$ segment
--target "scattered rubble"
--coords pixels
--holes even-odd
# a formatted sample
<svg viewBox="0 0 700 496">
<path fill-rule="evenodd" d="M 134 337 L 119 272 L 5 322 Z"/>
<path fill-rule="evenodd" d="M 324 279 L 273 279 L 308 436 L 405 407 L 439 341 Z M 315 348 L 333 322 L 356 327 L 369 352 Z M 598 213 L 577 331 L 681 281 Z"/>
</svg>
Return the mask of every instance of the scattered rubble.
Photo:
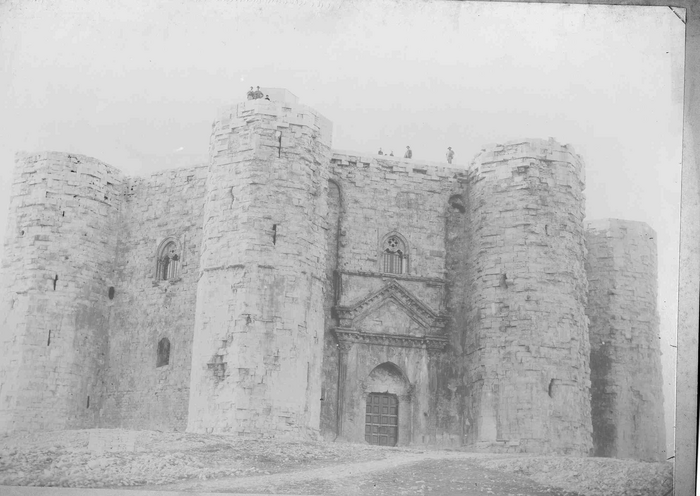
<svg viewBox="0 0 700 496">
<path fill-rule="evenodd" d="M 471 487 L 475 494 L 489 494 L 487 488 L 513 488 L 513 494 L 530 494 L 600 496 L 663 496 L 670 493 L 672 485 L 672 464 L 598 458 L 482 454 L 412 448 L 394 448 L 357 444 L 314 442 L 295 442 L 270 439 L 241 439 L 235 436 L 110 429 L 22 433 L 0 436 L 0 485 L 91 487 L 147 486 L 151 489 L 186 489 L 196 481 L 200 490 L 224 484 L 285 492 L 294 489 L 309 494 L 349 494 L 350 488 L 371 488 L 380 495 L 423 494 L 430 487 L 434 494 L 451 494 L 460 487 Z M 385 467 L 366 468 L 372 460 Z M 316 470 L 341 465 L 343 469 Z M 300 472 L 309 472 L 306 479 Z"/>
</svg>

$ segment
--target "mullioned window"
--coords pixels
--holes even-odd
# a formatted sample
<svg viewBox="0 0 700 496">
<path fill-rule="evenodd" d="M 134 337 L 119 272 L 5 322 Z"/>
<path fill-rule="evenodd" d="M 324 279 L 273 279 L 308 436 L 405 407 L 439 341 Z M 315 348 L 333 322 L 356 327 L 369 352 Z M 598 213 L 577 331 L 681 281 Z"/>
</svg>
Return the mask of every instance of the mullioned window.
<svg viewBox="0 0 700 496">
<path fill-rule="evenodd" d="M 178 277 L 180 270 L 180 250 L 178 245 L 174 239 L 169 238 L 162 242 L 157 254 L 156 273 L 156 280 L 170 280 Z"/>
<path fill-rule="evenodd" d="M 403 237 L 396 233 L 385 236 L 382 246 L 381 271 L 388 274 L 404 274 L 408 273 L 408 254 L 407 245 Z"/>
</svg>

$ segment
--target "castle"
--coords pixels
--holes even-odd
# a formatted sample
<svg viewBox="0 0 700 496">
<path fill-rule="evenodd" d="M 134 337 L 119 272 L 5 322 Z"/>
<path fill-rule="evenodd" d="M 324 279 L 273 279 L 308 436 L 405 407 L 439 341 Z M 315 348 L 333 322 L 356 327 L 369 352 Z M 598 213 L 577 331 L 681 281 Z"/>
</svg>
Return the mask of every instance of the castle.
<svg viewBox="0 0 700 496">
<path fill-rule="evenodd" d="M 147 178 L 127 177 L 114 167 L 85 156 L 53 152 L 17 155 L 4 257 L 0 271 L 0 432 L 106 427 L 171 430 L 292 439 L 323 439 L 389 445 L 428 445 L 502 452 L 556 453 L 659 460 L 665 447 L 660 364 L 655 232 L 644 223 L 611 219 L 584 223 L 584 163 L 571 147 L 551 140 L 525 140 L 485 147 L 467 167 L 331 150 L 332 123 L 284 89 L 265 88 L 272 100 L 249 100 L 222 109 L 212 127 L 209 164 L 160 172 Z"/>
</svg>

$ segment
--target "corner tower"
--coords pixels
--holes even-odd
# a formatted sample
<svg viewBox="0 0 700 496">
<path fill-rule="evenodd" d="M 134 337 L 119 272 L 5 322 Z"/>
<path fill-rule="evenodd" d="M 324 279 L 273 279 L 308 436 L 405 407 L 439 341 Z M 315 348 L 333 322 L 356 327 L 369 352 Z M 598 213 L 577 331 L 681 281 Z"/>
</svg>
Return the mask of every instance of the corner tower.
<svg viewBox="0 0 700 496">
<path fill-rule="evenodd" d="M 0 432 L 89 428 L 97 425 L 101 403 L 101 374 L 106 361 L 109 290 L 116 254 L 117 224 L 121 206 L 123 177 L 119 171 L 97 160 L 80 155 L 52 152 L 34 154 L 17 154 L 14 172 L 4 255 L 0 272 Z"/>
<path fill-rule="evenodd" d="M 586 268 L 588 274 L 589 292 L 587 312 L 590 320 L 592 403 L 594 455 L 650 461 L 662 461 L 665 450 L 665 428 L 663 416 L 663 397 L 659 339 L 659 319 L 657 311 L 657 260 L 656 233 L 646 223 L 613 219 L 605 219 L 587 222 L 586 240 L 588 249 Z"/>
<path fill-rule="evenodd" d="M 294 96 L 281 91 L 277 100 L 251 100 L 222 109 L 213 126 L 210 148 L 210 165 L 205 206 L 193 344 L 188 430 L 195 432 L 229 432 L 241 435 L 299 438 L 316 436 L 320 427 L 321 369 L 324 329 L 324 296 L 326 249 L 325 235 L 331 136 L 331 123 L 312 109 L 297 104 Z"/>
<path fill-rule="evenodd" d="M 465 337 L 464 377 L 467 394 L 465 408 L 465 444 L 492 451 L 514 451 L 587 455 L 591 447 L 589 347 L 585 309 L 587 288 L 584 267 L 584 173 L 582 159 L 568 146 L 563 146 L 551 139 L 512 142 L 487 148 L 476 157 L 471 167 L 475 174 L 469 193 L 472 218 L 469 239 L 467 301 L 469 317 Z"/>
</svg>

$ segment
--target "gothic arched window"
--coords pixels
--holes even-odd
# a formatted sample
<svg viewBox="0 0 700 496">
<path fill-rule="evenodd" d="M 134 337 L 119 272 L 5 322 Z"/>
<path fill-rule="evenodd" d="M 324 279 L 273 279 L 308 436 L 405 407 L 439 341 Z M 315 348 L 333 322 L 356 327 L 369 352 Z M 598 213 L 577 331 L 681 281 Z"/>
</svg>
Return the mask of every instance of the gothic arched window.
<svg viewBox="0 0 700 496">
<path fill-rule="evenodd" d="M 382 272 L 392 274 L 403 274 L 407 272 L 408 262 L 408 255 L 405 243 L 402 238 L 397 235 L 390 235 L 384 240 L 383 247 Z"/>
<path fill-rule="evenodd" d="M 170 239 L 164 242 L 158 252 L 157 259 L 157 280 L 167 280 L 175 278 L 179 275 L 179 265 L 180 257 L 178 247 L 175 241 Z"/>
<path fill-rule="evenodd" d="M 169 364 L 170 347 L 170 343 L 167 338 L 163 338 L 158 342 L 157 357 L 157 367 L 165 366 Z"/>
</svg>

